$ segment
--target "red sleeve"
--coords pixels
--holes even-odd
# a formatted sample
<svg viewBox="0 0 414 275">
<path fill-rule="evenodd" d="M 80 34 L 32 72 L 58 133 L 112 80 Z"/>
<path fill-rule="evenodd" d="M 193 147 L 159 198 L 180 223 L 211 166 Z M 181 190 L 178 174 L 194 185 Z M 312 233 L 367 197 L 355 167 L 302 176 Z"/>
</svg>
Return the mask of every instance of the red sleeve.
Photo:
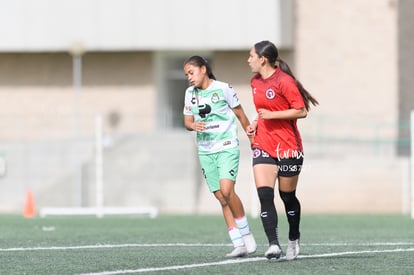
<svg viewBox="0 0 414 275">
<path fill-rule="evenodd" d="M 281 87 L 280 87 L 283 94 L 285 98 L 289 104 L 290 108 L 295 109 L 300 109 L 305 107 L 304 101 L 298 88 L 295 81 L 290 77 L 285 77 L 284 81 L 280 82 Z"/>
</svg>

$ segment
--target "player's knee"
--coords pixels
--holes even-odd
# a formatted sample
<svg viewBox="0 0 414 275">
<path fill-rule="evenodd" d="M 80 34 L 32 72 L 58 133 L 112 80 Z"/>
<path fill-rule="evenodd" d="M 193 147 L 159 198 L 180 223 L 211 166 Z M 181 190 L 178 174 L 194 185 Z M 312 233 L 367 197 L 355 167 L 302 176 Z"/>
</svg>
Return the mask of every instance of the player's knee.
<svg viewBox="0 0 414 275">
<path fill-rule="evenodd" d="M 222 185 L 220 191 L 222 196 L 226 202 L 228 202 L 235 196 L 235 192 L 233 186 L 229 185 Z"/>
<path fill-rule="evenodd" d="M 257 191 L 260 202 L 269 201 L 273 201 L 274 199 L 274 189 L 270 187 L 264 186 L 266 187 L 261 187 L 257 188 Z"/>
<path fill-rule="evenodd" d="M 285 204 L 287 205 L 297 201 L 296 194 L 296 190 L 295 190 L 291 192 L 284 192 L 279 190 L 279 193 L 280 197 Z"/>
<path fill-rule="evenodd" d="M 228 192 L 224 191 L 226 192 L 222 192 L 223 197 L 226 202 L 230 202 L 232 200 L 234 193 L 232 192 Z"/>
<path fill-rule="evenodd" d="M 217 191 L 215 192 L 214 193 L 214 194 L 217 200 L 218 200 L 222 207 L 223 207 L 227 206 L 227 202 L 222 192 L 221 191 Z"/>
</svg>

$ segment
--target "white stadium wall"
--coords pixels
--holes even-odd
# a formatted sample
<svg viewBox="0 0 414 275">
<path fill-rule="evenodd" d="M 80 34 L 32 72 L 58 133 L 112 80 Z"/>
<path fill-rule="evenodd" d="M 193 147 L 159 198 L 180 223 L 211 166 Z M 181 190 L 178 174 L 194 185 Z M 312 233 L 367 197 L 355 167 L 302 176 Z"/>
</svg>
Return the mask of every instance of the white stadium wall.
<svg viewBox="0 0 414 275">
<path fill-rule="evenodd" d="M 83 47 L 86 51 L 141 50 L 182 50 L 205 49 L 212 50 L 245 49 L 254 42 L 266 38 L 276 42 L 283 47 L 291 47 L 291 23 L 292 17 L 291 2 L 284 0 L 211 0 L 207 1 L 181 0 L 177 1 L 165 0 L 129 0 L 107 1 L 81 0 L 39 0 L 35 1 L 25 0 L 20 1 L 2 0 L 0 12 L 0 51 L 22 52 L 39 51 L 70 51 L 74 47 Z M 251 12 L 255 10 L 264 12 Z"/>
<path fill-rule="evenodd" d="M 247 65 L 248 52 L 253 43 L 265 39 L 273 40 L 281 49 L 281 57 L 289 63 L 300 81 L 321 103 L 312 109 L 307 118 L 298 122 L 304 142 L 306 160 L 298 189 L 304 213 L 406 213 L 410 194 L 408 159 L 397 156 L 399 83 L 397 35 L 397 0 L 325 0 L 289 1 L 255 0 L 199 1 L 182 0 L 128 1 L 55 1 L 3 0 L 0 12 L 0 128 L 0 156 L 7 160 L 7 174 L 0 179 L 0 212 L 21 212 L 26 190 L 32 189 L 37 207 L 93 206 L 95 202 L 95 136 L 94 115 L 104 115 L 104 179 L 105 204 L 109 206 L 154 206 L 164 213 L 220 213 L 219 205 L 202 181 L 192 134 L 163 122 L 164 113 L 174 111 L 179 119 L 179 106 L 170 107 L 165 98 L 181 100 L 182 91 L 169 88 L 165 78 L 185 82 L 181 69 L 183 59 L 191 53 L 206 54 L 211 60 L 216 76 L 234 86 L 249 117 L 254 117 L 249 81 L 251 74 Z M 257 195 L 254 190 L 248 145 L 244 133 L 240 131 L 242 150 L 239 179 L 236 187 L 250 214 L 258 215 Z M 82 57 L 82 90 L 77 103 L 72 81 L 72 56 L 68 53 L 75 42 L 86 51 Z M 77 109 L 81 118 L 79 137 L 74 130 L 74 114 Z M 80 199 L 77 172 L 81 169 L 82 196 Z M 410 102 L 409 94 L 405 93 L 404 102 Z M 281 212 L 280 199 L 275 200 Z"/>
</svg>

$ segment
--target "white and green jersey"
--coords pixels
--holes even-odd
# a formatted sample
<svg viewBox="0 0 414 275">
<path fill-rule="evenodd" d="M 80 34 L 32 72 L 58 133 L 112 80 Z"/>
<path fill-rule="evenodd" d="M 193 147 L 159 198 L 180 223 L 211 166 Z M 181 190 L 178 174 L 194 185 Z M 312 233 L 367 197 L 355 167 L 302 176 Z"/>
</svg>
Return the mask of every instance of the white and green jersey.
<svg viewBox="0 0 414 275">
<path fill-rule="evenodd" d="M 197 142 L 199 154 L 207 154 L 217 152 L 238 146 L 238 138 L 236 117 L 233 112 L 232 109 L 240 105 L 239 100 L 235 91 L 229 84 L 219 81 L 214 80 L 206 90 L 199 89 L 192 86 L 186 89 L 183 115 L 193 115 L 195 121 L 204 121 L 206 127 L 203 132 L 197 132 Z"/>
</svg>

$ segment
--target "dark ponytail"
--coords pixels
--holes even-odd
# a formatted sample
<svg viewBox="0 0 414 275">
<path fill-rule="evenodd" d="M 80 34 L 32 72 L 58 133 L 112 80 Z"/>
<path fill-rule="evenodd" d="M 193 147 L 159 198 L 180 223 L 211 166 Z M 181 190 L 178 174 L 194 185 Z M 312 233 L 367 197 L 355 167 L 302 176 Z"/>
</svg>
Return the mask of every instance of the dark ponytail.
<svg viewBox="0 0 414 275">
<path fill-rule="evenodd" d="M 315 106 L 319 104 L 319 102 L 305 89 L 301 83 L 301 82 L 296 79 L 287 63 L 282 60 L 281 58 L 277 58 L 277 61 L 279 65 L 280 69 L 289 75 L 294 79 L 303 99 L 305 104 L 306 110 L 309 111 L 310 109 L 310 103 Z"/>
<path fill-rule="evenodd" d="M 192 56 L 188 58 L 187 58 L 184 63 L 184 66 L 188 64 L 190 64 L 201 68 L 201 67 L 205 66 L 206 68 L 206 72 L 209 78 L 215 80 L 216 80 L 216 78 L 213 73 L 211 67 L 206 59 L 200 56 Z"/>
<path fill-rule="evenodd" d="M 310 109 L 310 103 L 315 106 L 319 104 L 319 103 L 303 86 L 295 77 L 287 63 L 282 60 L 279 56 L 277 47 L 270 41 L 261 41 L 254 45 L 255 50 L 259 57 L 266 57 L 271 66 L 275 67 L 278 66 L 284 72 L 289 75 L 294 79 L 302 97 L 304 101 L 306 110 L 309 111 Z"/>
</svg>

